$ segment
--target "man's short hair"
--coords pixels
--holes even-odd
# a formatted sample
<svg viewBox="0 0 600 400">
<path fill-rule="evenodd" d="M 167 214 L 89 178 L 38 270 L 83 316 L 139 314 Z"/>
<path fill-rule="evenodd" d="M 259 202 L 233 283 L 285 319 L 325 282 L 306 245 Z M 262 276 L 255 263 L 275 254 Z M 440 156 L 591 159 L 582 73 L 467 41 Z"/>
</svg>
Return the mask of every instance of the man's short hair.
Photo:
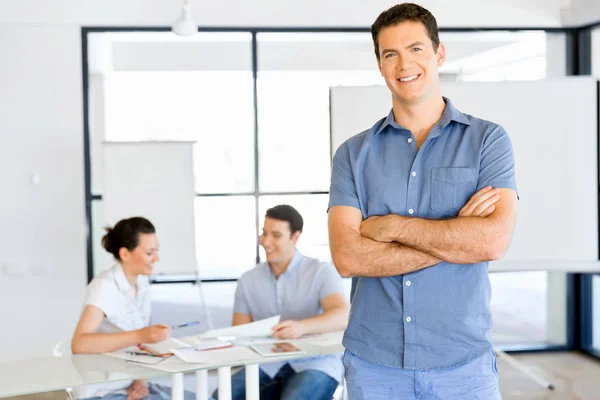
<svg viewBox="0 0 600 400">
<path fill-rule="evenodd" d="M 380 58 L 378 37 L 381 30 L 385 28 L 397 25 L 405 21 L 421 22 L 424 26 L 433 44 L 433 48 L 436 53 L 440 43 L 437 22 L 435 18 L 430 11 L 414 3 L 402 3 L 396 5 L 381 13 L 371 27 L 371 31 L 374 44 L 375 53 L 378 60 Z"/>
<path fill-rule="evenodd" d="M 275 219 L 283 221 L 287 221 L 289 223 L 290 229 L 292 235 L 298 231 L 302 232 L 303 226 L 303 219 L 299 212 L 293 207 L 284 203 L 283 205 L 278 205 L 267 210 L 265 217 Z"/>
</svg>

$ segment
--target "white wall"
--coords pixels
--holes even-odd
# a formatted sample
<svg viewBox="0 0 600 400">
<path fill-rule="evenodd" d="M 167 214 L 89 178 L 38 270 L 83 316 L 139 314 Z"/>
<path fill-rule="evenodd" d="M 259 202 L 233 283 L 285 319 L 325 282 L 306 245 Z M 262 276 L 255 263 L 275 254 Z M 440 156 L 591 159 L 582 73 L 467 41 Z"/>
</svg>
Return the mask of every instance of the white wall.
<svg viewBox="0 0 600 400">
<path fill-rule="evenodd" d="M 569 5 L 562 10 L 561 15 L 561 23 L 565 26 L 578 26 L 598 22 L 600 21 L 600 2 L 597 0 L 568 0 Z"/>
<path fill-rule="evenodd" d="M 366 27 L 371 24 L 380 12 L 399 2 L 395 0 L 306 0 L 300 1 L 284 0 L 191 0 L 194 17 L 199 24 L 207 26 L 352 26 Z M 182 0 L 101 0 L 92 1 L 70 0 L 31 0 L 26 2 L 8 1 L 0 2 L 0 22 L 17 23 L 85 25 L 170 25 L 178 13 Z M 489 0 L 485 1 L 469 0 L 423 0 L 418 3 L 430 9 L 436 16 L 441 26 L 558 26 L 560 22 L 560 6 L 565 0 Z"/>
<path fill-rule="evenodd" d="M 0 178 L 3 190 L 0 199 L 0 318 L 3 327 L 0 340 L 3 344 L 1 358 L 23 358 L 42 353 L 50 354 L 50 345 L 57 340 L 70 336 L 81 306 L 83 290 L 86 281 L 83 166 L 82 99 L 79 29 L 73 26 L 42 26 L 0 25 L 0 88 Z M 30 178 L 34 174 L 39 174 L 39 185 L 33 185 Z"/>
</svg>

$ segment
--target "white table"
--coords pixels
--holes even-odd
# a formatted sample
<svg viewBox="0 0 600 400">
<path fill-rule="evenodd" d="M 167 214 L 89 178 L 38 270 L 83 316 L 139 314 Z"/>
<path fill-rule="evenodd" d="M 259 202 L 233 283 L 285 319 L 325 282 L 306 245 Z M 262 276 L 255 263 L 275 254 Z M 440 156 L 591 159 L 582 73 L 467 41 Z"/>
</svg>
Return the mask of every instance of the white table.
<svg viewBox="0 0 600 400">
<path fill-rule="evenodd" d="M 167 372 L 104 355 L 73 355 L 57 358 L 50 357 L 0 363 L 0 398 L 58 390 L 93 384 L 122 380 L 149 379 L 172 375 L 172 400 L 183 400 L 183 374 L 187 372 L 196 372 L 197 381 L 196 400 L 208 400 L 207 370 L 217 369 L 219 377 L 219 399 L 224 400 L 231 399 L 231 368 L 237 366 L 246 366 L 246 399 L 251 400 L 259 400 L 259 364 L 275 361 L 273 357 L 248 360 L 241 360 L 231 363 L 186 364 L 176 371 Z M 308 353 L 299 355 L 277 357 L 277 360 L 288 360 L 343 352 L 342 344 L 325 347 L 316 346 L 303 341 L 302 347 Z"/>
</svg>

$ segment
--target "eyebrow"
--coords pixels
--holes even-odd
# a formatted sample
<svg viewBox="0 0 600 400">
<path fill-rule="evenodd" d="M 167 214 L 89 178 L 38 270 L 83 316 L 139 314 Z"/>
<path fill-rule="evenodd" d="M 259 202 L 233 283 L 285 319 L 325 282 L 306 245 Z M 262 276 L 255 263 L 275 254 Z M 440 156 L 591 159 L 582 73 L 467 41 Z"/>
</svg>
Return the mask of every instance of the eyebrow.
<svg viewBox="0 0 600 400">
<path fill-rule="evenodd" d="M 424 43 L 420 41 L 416 41 L 405 47 L 408 49 L 409 49 L 416 46 L 425 46 L 425 44 Z M 383 49 L 381 53 L 383 55 L 390 52 L 397 52 L 397 50 L 393 49 Z"/>
<path fill-rule="evenodd" d="M 417 46 L 424 46 L 425 44 L 423 42 L 417 41 L 410 44 L 410 45 L 406 47 L 407 49 L 410 48 Z"/>
</svg>

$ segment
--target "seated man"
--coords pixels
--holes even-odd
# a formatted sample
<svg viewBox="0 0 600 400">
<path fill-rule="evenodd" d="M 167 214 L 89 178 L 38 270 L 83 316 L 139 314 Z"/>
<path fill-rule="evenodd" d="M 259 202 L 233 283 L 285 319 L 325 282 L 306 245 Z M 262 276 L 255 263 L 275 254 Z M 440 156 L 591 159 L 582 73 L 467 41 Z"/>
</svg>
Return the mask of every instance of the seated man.
<svg viewBox="0 0 600 400">
<path fill-rule="evenodd" d="M 303 220 L 299 212 L 289 205 L 277 205 L 266 212 L 260 243 L 265 250 L 267 262 L 260 264 L 240 277 L 235 297 L 233 326 L 281 315 L 281 322 L 272 328 L 272 337 L 286 339 L 298 338 L 304 335 L 340 331 L 346 328 L 349 308 L 343 293 L 343 281 L 332 264 L 322 263 L 315 259 L 304 256 L 295 248 L 303 227 Z M 259 374 L 261 399 L 299 399 L 330 400 L 342 378 L 343 368 L 339 355 L 329 355 L 319 357 L 261 364 Z M 243 400 L 245 396 L 245 370 L 241 369 L 232 376 L 232 400 Z M 217 398 L 217 392 L 212 397 Z"/>
</svg>

